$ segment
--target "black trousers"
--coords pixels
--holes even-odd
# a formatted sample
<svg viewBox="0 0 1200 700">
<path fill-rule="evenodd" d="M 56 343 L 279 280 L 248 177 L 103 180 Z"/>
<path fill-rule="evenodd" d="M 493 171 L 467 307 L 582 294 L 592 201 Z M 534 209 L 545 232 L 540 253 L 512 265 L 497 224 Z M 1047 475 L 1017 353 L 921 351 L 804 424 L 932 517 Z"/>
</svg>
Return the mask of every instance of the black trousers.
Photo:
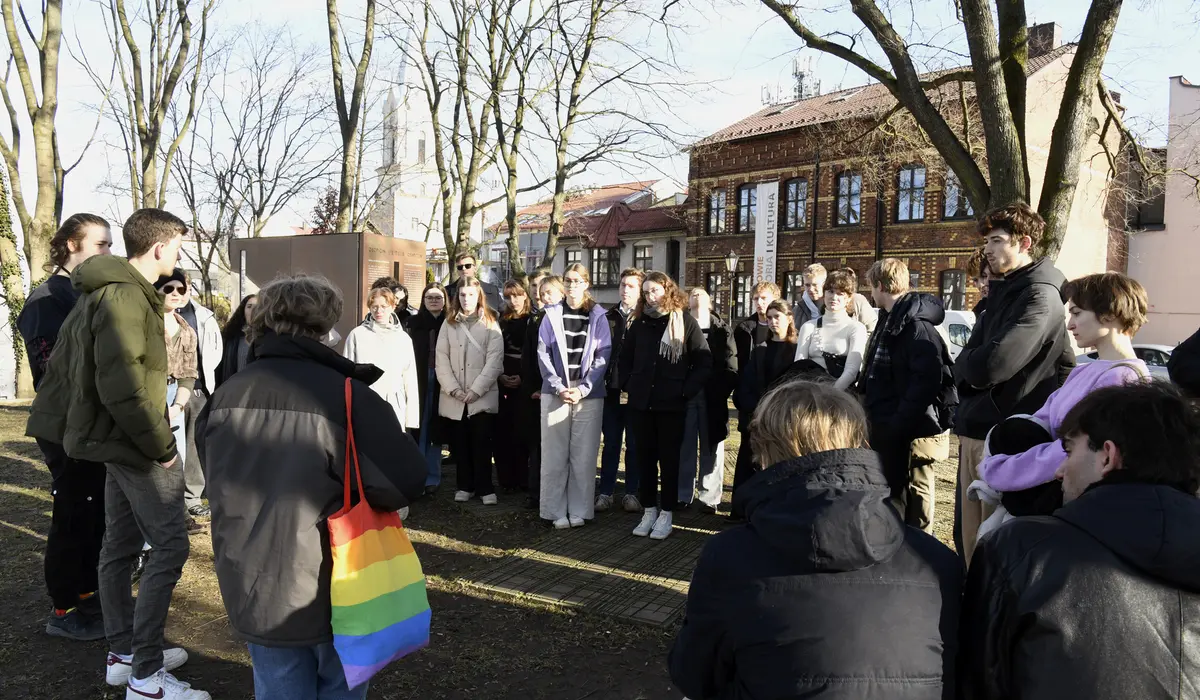
<svg viewBox="0 0 1200 700">
<path fill-rule="evenodd" d="M 525 400 L 519 395 L 519 389 L 500 388 L 499 411 L 495 420 L 495 437 L 493 448 L 498 482 L 502 488 L 525 490 L 528 486 L 529 450 L 520 421 L 519 403 Z"/>
<path fill-rule="evenodd" d="M 53 502 L 51 526 L 47 537 L 44 570 L 48 592 L 56 609 L 70 609 L 77 605 L 80 595 L 98 591 L 98 562 L 105 529 L 105 509 L 104 500 L 106 469 L 104 464 L 74 460 L 67 456 L 61 445 L 38 439 L 37 443 L 51 472 Z"/>
<path fill-rule="evenodd" d="M 733 485 L 733 491 L 735 498 L 739 488 L 762 469 L 754 460 L 751 444 L 749 430 L 740 431 L 741 440 L 737 456 Z M 745 517 L 735 502 L 730 512 L 735 516 Z"/>
<path fill-rule="evenodd" d="M 496 414 L 482 413 L 467 417 L 465 409 L 463 417 L 456 421 L 449 421 L 451 430 L 451 452 L 456 462 L 457 480 L 457 490 L 471 492 L 480 497 L 495 494 L 495 489 L 492 478 L 492 444 Z"/>
<path fill-rule="evenodd" d="M 682 411 L 660 411 L 630 410 L 628 427 L 633 433 L 638 465 L 640 472 L 639 496 L 644 507 L 649 508 L 657 506 L 663 511 L 672 512 L 678 502 L 680 458 L 684 434 L 686 413 Z"/>
</svg>

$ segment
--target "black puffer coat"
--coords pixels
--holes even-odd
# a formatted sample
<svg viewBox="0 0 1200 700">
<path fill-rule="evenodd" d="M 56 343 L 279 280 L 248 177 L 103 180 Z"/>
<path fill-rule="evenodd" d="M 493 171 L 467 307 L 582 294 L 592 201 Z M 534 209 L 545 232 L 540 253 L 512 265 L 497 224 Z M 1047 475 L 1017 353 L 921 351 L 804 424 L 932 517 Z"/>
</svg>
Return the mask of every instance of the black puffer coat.
<svg viewBox="0 0 1200 700">
<path fill-rule="evenodd" d="M 1200 331 L 1197 332 L 1177 346 L 1172 353 L 1167 366 L 1171 381 L 1178 385 L 1185 393 L 1194 398 L 1200 398 Z"/>
<path fill-rule="evenodd" d="M 430 444 L 444 444 L 449 441 L 444 425 L 444 420 L 437 411 L 440 386 L 435 373 L 430 381 L 428 372 L 437 344 L 437 339 L 445 319 L 445 313 L 435 316 L 423 307 L 418 313 L 409 318 L 407 331 L 412 339 L 418 378 L 418 392 L 421 403 L 421 422 L 429 421 Z M 428 392 L 434 393 L 432 403 L 427 402 Z M 426 411 L 427 404 L 432 410 Z"/>
<path fill-rule="evenodd" d="M 694 318 L 686 311 L 683 315 L 684 326 L 683 353 L 679 361 L 672 362 L 660 353 L 660 344 L 666 330 L 670 314 L 655 318 L 643 313 L 630 324 L 623 342 L 618 375 L 622 390 L 628 394 L 628 406 L 634 410 L 684 411 L 689 400 L 697 395 L 704 388 L 712 370 L 713 358 L 702 332 Z"/>
<path fill-rule="evenodd" d="M 247 641 L 266 646 L 309 646 L 332 641 L 330 587 L 332 564 L 326 519 L 342 508 L 347 430 L 345 388 L 346 377 L 352 378 L 354 431 L 366 501 L 375 509 L 395 512 L 423 493 L 426 470 L 424 457 L 387 402 L 368 387 L 382 375 L 374 365 L 354 363 L 314 340 L 269 334 L 255 342 L 256 359 L 219 387 L 196 420 L 197 447 L 207 475 L 206 486 L 212 509 L 212 536 L 216 574 L 231 626 Z"/>
<path fill-rule="evenodd" d="M 1014 519 L 983 539 L 974 551 L 964 597 L 961 633 L 960 697 L 971 700 L 1161 700 L 1200 699 L 1200 521 L 1200 499 L 1169 486 L 1131 483 L 1109 483 L 1111 476 L 1051 515 Z"/>
<path fill-rule="evenodd" d="M 890 492 L 875 453 L 865 450 L 837 450 L 810 455 L 774 465 L 751 478 L 735 493 L 735 507 L 743 506 L 749 523 L 714 535 L 704 547 L 692 579 L 685 620 L 669 659 L 671 679 L 687 697 L 726 700 L 780 700 L 798 698 L 921 700 L 952 699 L 961 573 L 956 555 L 930 535 L 904 525 L 888 502 Z"/>
<path fill-rule="evenodd" d="M 712 358 L 712 370 L 704 389 L 708 436 L 712 444 L 722 441 L 728 436 L 729 413 L 728 402 L 738 383 L 738 362 L 737 351 L 730 328 L 714 311 L 710 317 L 710 327 L 708 335 L 708 345 Z"/>
</svg>

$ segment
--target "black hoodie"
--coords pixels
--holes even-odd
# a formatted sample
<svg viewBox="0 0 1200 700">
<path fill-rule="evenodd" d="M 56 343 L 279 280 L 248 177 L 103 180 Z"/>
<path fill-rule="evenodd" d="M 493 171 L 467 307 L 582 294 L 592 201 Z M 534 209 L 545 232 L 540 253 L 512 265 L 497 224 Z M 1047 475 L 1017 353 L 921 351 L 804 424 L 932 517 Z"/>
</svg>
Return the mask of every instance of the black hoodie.
<svg viewBox="0 0 1200 700">
<path fill-rule="evenodd" d="M 1034 413 L 1062 383 L 1075 363 L 1065 324 L 1065 300 L 1061 292 L 1066 277 L 1047 259 L 1042 259 L 990 282 L 987 310 L 974 328 L 970 339 L 956 360 L 954 374 L 957 382 L 960 402 L 955 421 L 955 432 L 961 436 L 983 440 L 989 429 L 1005 418 L 1018 413 Z"/>
<path fill-rule="evenodd" d="M 18 317 L 17 326 L 25 344 L 30 363 L 35 389 L 39 387 L 58 337 L 59 331 L 80 296 L 80 292 L 74 289 L 69 276 L 55 274 L 33 290 Z"/>
<path fill-rule="evenodd" d="M 891 700 L 952 699 L 961 567 L 955 554 L 931 536 L 903 524 L 888 502 L 890 492 L 874 452 L 854 449 L 823 452 L 774 465 L 751 478 L 735 493 L 735 507 L 743 507 L 749 523 L 713 535 L 703 549 L 690 587 L 685 621 L 670 655 L 670 674 L 677 687 L 690 698 L 751 699 L 816 698 L 887 698 Z"/>
<path fill-rule="evenodd" d="M 1093 486 L 1050 516 L 1017 518 L 983 539 L 974 551 L 963 605 L 960 665 L 961 697 L 982 700 L 1020 697 L 1024 700 L 1107 700 L 1200 698 L 1200 523 L 1200 499 L 1168 485 L 1115 483 L 1110 479 Z"/>
<path fill-rule="evenodd" d="M 946 318 L 943 303 L 937 296 L 921 293 L 909 293 L 898 299 L 890 312 L 880 310 L 879 320 L 869 346 L 859 384 L 864 395 L 864 405 L 871 423 L 872 435 L 885 433 L 900 442 L 908 443 L 917 438 L 933 436 L 943 432 L 933 406 L 942 388 L 944 371 L 948 381 L 951 364 L 943 340 L 935 328 Z"/>
</svg>

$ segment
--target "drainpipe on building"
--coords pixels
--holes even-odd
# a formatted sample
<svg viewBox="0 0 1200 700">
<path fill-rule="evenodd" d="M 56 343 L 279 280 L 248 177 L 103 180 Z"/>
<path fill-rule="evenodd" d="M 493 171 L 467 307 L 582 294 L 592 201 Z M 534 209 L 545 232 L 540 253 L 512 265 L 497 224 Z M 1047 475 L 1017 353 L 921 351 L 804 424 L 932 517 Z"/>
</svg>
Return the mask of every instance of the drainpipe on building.
<svg viewBox="0 0 1200 700">
<path fill-rule="evenodd" d="M 819 193 L 820 174 L 821 168 L 821 158 L 820 147 L 818 146 L 815 153 L 815 161 L 813 183 L 813 205 L 812 212 L 810 216 L 811 224 L 811 241 L 810 264 L 815 263 L 817 256 L 817 228 Z"/>
<path fill-rule="evenodd" d="M 883 223 L 884 213 L 883 192 L 881 190 L 877 192 L 876 205 L 876 213 L 875 232 L 876 234 L 875 257 L 876 262 L 883 258 Z"/>
</svg>

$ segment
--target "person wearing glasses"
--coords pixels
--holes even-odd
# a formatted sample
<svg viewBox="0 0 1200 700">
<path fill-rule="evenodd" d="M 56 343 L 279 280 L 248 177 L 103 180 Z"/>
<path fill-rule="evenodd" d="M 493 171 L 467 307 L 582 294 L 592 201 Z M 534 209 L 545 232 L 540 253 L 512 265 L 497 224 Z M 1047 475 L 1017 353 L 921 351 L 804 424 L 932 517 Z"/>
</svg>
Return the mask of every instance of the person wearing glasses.
<svg viewBox="0 0 1200 700">
<path fill-rule="evenodd" d="M 495 285 L 478 279 L 477 275 L 479 267 L 474 256 L 469 253 L 459 253 L 455 259 L 455 268 L 458 274 L 458 279 L 447 286 L 446 291 L 449 301 L 457 298 L 460 284 L 463 280 L 470 279 L 478 280 L 489 308 L 495 312 L 502 308 L 501 290 Z"/>
</svg>

